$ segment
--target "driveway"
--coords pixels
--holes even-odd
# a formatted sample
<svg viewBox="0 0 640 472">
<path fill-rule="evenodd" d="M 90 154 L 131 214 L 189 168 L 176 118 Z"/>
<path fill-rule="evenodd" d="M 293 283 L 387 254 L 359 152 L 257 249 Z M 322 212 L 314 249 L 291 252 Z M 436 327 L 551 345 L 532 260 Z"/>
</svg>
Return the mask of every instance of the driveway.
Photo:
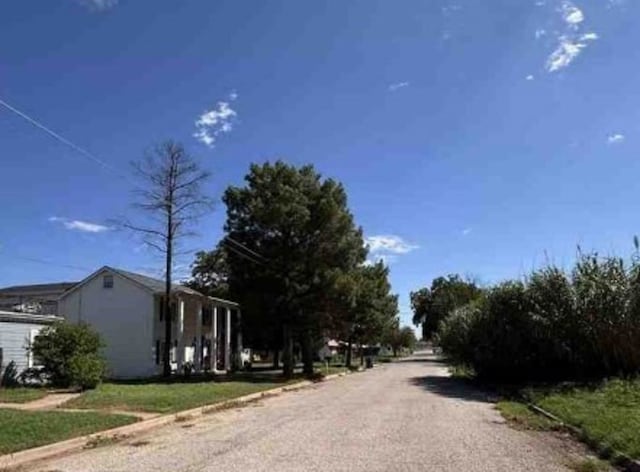
<svg viewBox="0 0 640 472">
<path fill-rule="evenodd" d="M 484 394 L 448 377 L 446 368 L 428 353 L 420 353 L 404 361 L 381 366 L 367 372 L 315 385 L 310 388 L 263 400 L 257 404 L 208 416 L 193 422 L 178 423 L 115 445 L 101 447 L 42 464 L 38 470 L 62 472 L 117 471 L 129 472 L 190 471 L 458 471 L 567 471 L 568 455 L 564 442 L 552 436 L 516 430 L 507 425 Z"/>
</svg>

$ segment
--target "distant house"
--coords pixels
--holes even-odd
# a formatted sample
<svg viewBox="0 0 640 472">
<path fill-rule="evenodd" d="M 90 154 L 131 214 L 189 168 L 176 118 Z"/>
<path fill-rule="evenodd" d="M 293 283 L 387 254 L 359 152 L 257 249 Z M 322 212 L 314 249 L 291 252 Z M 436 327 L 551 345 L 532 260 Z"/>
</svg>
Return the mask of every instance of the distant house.
<svg viewBox="0 0 640 472">
<path fill-rule="evenodd" d="M 32 313 L 46 315 L 58 315 L 58 299 L 64 292 L 74 286 L 78 282 L 60 282 L 55 283 L 15 286 L 0 288 L 0 310 Z"/>
<path fill-rule="evenodd" d="M 31 344 L 41 329 L 57 321 L 62 319 L 58 317 L 49 315 L 40 315 L 20 313 L 4 311 L 0 311 L 0 377 L 8 364 L 13 361 L 16 365 L 18 373 L 30 367 L 37 367 L 37 363 L 30 351 Z"/>
<path fill-rule="evenodd" d="M 319 360 L 324 360 L 328 358 L 332 358 L 338 354 L 340 347 L 340 342 L 336 340 L 332 339 L 326 339 L 324 343 L 321 348 L 317 351 L 316 356 Z"/>
<path fill-rule="evenodd" d="M 70 322 L 86 322 L 99 332 L 106 344 L 105 352 L 110 376 L 118 378 L 148 377 L 162 372 L 162 361 L 165 327 L 165 316 L 172 316 L 172 330 L 171 363 L 174 370 L 180 371 L 186 366 L 191 366 L 197 371 L 226 372 L 232 368 L 232 363 L 240 363 L 242 344 L 240 325 L 240 310 L 238 304 L 227 300 L 209 297 L 182 285 L 174 285 L 172 289 L 171 314 L 164 313 L 164 281 L 143 275 L 105 266 L 95 272 L 63 293 L 59 300 L 59 312 Z"/>
</svg>

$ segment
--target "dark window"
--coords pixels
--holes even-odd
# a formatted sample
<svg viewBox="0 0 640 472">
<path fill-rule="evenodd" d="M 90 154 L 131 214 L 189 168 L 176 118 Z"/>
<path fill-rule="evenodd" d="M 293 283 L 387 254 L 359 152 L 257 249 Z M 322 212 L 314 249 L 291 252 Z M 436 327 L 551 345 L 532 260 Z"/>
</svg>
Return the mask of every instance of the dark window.
<svg viewBox="0 0 640 472">
<path fill-rule="evenodd" d="M 109 289 L 113 288 L 114 283 L 113 276 L 114 275 L 104 275 L 103 278 L 103 288 Z"/>
<path fill-rule="evenodd" d="M 211 326 L 212 322 L 212 311 L 211 307 L 203 307 L 202 318 L 202 325 L 205 326 Z"/>
<path fill-rule="evenodd" d="M 160 358 L 161 344 L 160 340 L 156 340 L 155 349 L 155 361 L 156 365 L 159 365 L 160 361 Z"/>
</svg>

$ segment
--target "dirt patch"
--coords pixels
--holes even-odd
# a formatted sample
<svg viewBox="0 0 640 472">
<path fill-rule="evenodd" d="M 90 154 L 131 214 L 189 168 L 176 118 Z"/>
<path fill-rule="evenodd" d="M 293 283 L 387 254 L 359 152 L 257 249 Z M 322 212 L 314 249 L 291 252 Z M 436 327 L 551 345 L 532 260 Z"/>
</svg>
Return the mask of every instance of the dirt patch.
<svg viewBox="0 0 640 472">
<path fill-rule="evenodd" d="M 128 437 L 125 435 L 120 435 L 116 434 L 106 436 L 98 435 L 91 438 L 87 441 L 83 447 L 83 449 L 93 449 L 110 445 L 114 444 L 123 440 Z"/>
<path fill-rule="evenodd" d="M 145 446 L 151 444 L 151 441 L 147 440 L 138 440 L 130 443 L 128 445 L 136 448 Z"/>
</svg>

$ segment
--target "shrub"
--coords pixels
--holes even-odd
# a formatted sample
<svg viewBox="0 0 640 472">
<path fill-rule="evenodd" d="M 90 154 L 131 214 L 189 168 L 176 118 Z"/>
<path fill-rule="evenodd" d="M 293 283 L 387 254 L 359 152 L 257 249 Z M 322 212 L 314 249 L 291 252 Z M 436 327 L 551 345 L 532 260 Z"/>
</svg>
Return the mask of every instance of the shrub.
<svg viewBox="0 0 640 472">
<path fill-rule="evenodd" d="M 446 356 L 455 364 L 470 367 L 480 376 L 494 380 L 511 382 L 593 378 L 622 375 L 631 376 L 640 374 L 640 258 L 636 258 L 628 270 L 622 259 L 614 257 L 600 258 L 594 254 L 580 256 L 570 276 L 552 265 L 532 273 L 527 282 L 509 281 L 489 289 L 479 303 L 454 310 L 439 325 L 437 340 Z"/>
<path fill-rule="evenodd" d="M 461 366 L 472 366 L 474 357 L 473 351 L 475 343 L 474 339 L 477 330 L 479 318 L 481 314 L 479 303 L 474 303 L 456 309 L 447 317 L 440 322 L 435 338 L 435 342 L 443 351 L 454 365 Z"/>
<path fill-rule="evenodd" d="M 19 378 L 21 383 L 25 385 L 34 385 L 32 384 L 41 385 L 47 382 L 46 375 L 41 368 L 37 367 L 34 367 L 25 369 L 21 372 Z"/>
<path fill-rule="evenodd" d="M 39 359 L 43 366 L 43 370 L 53 384 L 60 387 L 67 387 L 75 385 L 82 386 L 88 386 L 94 383 L 91 379 L 99 372 L 100 378 L 104 373 L 104 363 L 99 355 L 102 345 L 99 335 L 86 324 L 72 324 L 61 322 L 43 329 L 35 339 L 32 348 L 33 355 Z M 102 367 L 98 369 L 98 361 L 102 362 Z"/>
<path fill-rule="evenodd" d="M 585 331 L 585 358 L 592 373 L 600 375 L 630 373 L 637 370 L 640 365 L 629 356 L 630 331 L 633 326 L 629 321 L 630 283 L 622 259 L 611 257 L 600 260 L 596 254 L 581 257 L 573 272 L 573 283 L 576 293 L 577 311 Z"/>
<path fill-rule="evenodd" d="M 489 290 L 483 307 L 482 314 L 477 323 L 477 333 L 474 340 L 473 368 L 480 376 L 503 380 L 512 380 L 520 378 L 531 368 L 534 362 L 535 342 L 532 338 L 533 324 L 530 315 L 530 301 L 523 283 L 518 281 L 509 281 L 501 284 Z"/>
<path fill-rule="evenodd" d="M 86 355 L 77 355 L 72 357 L 69 362 L 69 373 L 72 380 L 72 384 L 78 386 L 83 389 L 92 389 L 98 386 L 104 376 L 106 366 L 104 360 L 95 354 L 88 354 Z"/>
<path fill-rule="evenodd" d="M 15 361 L 10 361 L 7 365 L 4 371 L 0 380 L 0 387 L 15 387 L 19 385 L 18 377 L 18 373 Z"/>
<path fill-rule="evenodd" d="M 570 374 L 577 368 L 583 364 L 582 353 L 584 342 L 584 329 L 577 314 L 575 294 L 570 280 L 564 272 L 556 267 L 551 266 L 535 272 L 530 276 L 527 286 L 527 291 L 531 305 L 532 326 L 535 331 L 530 334 L 536 338 L 536 377 L 556 377 L 561 378 Z"/>
</svg>

